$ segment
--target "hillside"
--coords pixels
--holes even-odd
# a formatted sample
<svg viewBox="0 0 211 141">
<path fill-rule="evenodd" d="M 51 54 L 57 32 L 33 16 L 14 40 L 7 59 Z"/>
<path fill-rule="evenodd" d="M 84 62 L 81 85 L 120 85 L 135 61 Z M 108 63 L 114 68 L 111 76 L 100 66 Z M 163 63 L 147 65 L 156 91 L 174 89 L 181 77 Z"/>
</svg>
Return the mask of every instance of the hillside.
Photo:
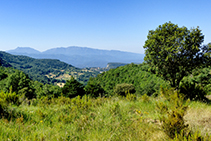
<svg viewBox="0 0 211 141">
<path fill-rule="evenodd" d="M 26 47 L 19 47 L 13 50 L 6 51 L 9 53 L 16 55 L 24 55 L 35 58 L 40 59 L 59 59 L 59 60 L 72 65 L 76 67 L 82 68 L 91 67 L 98 67 L 105 68 L 109 62 L 113 62 L 126 63 L 126 64 L 131 63 L 141 63 L 143 62 L 144 54 L 133 53 L 120 51 L 114 50 L 105 50 L 95 49 L 84 47 L 78 47 L 73 46 L 65 48 L 63 47 L 50 49 L 43 52 L 36 51 L 35 49 Z"/>
<path fill-rule="evenodd" d="M 14 68 L 22 71 L 29 75 L 30 78 L 34 80 L 38 80 L 39 82 L 46 83 L 63 83 L 72 76 L 80 82 L 84 84 L 85 83 L 89 80 L 89 77 L 94 77 L 99 73 L 95 71 L 89 71 L 80 69 L 68 64 L 55 59 L 35 59 L 30 57 L 18 55 L 12 55 L 8 53 L 0 51 L 0 58 L 14 67 Z"/>
<path fill-rule="evenodd" d="M 11 65 L 1 58 L 0 59 L 0 66 L 7 67 L 13 67 Z"/>
<path fill-rule="evenodd" d="M 156 76 L 156 75 L 149 72 L 148 71 L 148 66 L 144 64 L 138 64 L 140 65 L 132 64 L 128 64 L 128 65 L 117 67 L 119 68 L 114 69 L 110 69 L 109 71 L 101 73 L 97 77 L 90 80 L 90 83 L 99 84 L 108 94 L 112 94 L 113 92 L 114 87 L 118 84 L 126 83 L 135 85 L 136 93 L 143 95 L 143 94 L 152 95 L 152 94 L 157 92 L 159 89 L 161 85 L 168 85 L 167 81 L 166 83 L 162 78 Z"/>
</svg>

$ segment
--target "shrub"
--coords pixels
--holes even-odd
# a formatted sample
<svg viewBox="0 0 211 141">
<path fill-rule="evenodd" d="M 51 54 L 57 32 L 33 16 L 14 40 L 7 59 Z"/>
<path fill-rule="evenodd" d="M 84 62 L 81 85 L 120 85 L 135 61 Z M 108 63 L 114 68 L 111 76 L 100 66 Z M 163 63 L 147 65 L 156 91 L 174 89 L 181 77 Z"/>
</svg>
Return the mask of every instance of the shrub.
<svg viewBox="0 0 211 141">
<path fill-rule="evenodd" d="M 188 81 L 187 79 L 184 79 L 180 85 L 179 89 L 180 91 L 180 93 L 184 94 L 185 98 L 185 99 L 196 100 L 206 100 L 205 94 L 206 96 L 207 94 L 205 90 L 204 90 L 202 86 L 192 81 Z"/>
<path fill-rule="evenodd" d="M 2 91 L 0 93 L 0 116 L 7 116 L 8 114 L 8 105 L 10 104 L 14 104 L 18 105 L 20 104 L 18 94 L 17 96 L 15 92 L 12 93 L 12 92 L 10 88 L 10 92 L 6 92 L 6 93 Z"/>
<path fill-rule="evenodd" d="M 79 96 L 83 96 L 85 93 L 83 84 L 80 83 L 72 77 L 70 78 L 72 79 L 68 80 L 67 81 L 63 88 L 62 87 L 62 92 L 64 96 L 71 98 L 75 97 L 79 95 Z"/>
<path fill-rule="evenodd" d="M 141 98 L 143 102 L 149 103 L 148 102 L 150 101 L 150 97 L 146 94 L 144 94 Z"/>
<path fill-rule="evenodd" d="M 87 95 L 91 95 L 90 96 L 95 98 L 99 96 L 103 96 L 105 92 L 103 88 L 98 84 L 96 84 L 91 81 L 89 81 L 87 85 L 85 87 L 85 91 Z"/>
<path fill-rule="evenodd" d="M 8 92 L 12 86 L 12 91 L 16 93 L 16 94 L 22 96 L 23 94 L 26 98 L 31 99 L 36 97 L 36 95 L 34 91 L 35 91 L 33 87 L 32 86 L 31 81 L 28 76 L 24 73 L 20 71 L 16 71 L 16 72 L 10 75 L 9 76 L 5 87 Z"/>
<path fill-rule="evenodd" d="M 9 103 L 19 105 L 20 104 L 19 97 L 14 91 L 13 93 L 11 88 L 10 91 L 11 92 L 5 92 L 1 91 L 0 94 L 0 99 L 6 103 L 8 106 Z"/>
<path fill-rule="evenodd" d="M 135 94 L 131 94 L 129 92 L 126 96 L 126 100 L 127 99 L 130 101 L 135 101 L 137 98 Z"/>
<path fill-rule="evenodd" d="M 181 134 L 176 134 L 174 139 L 172 140 L 175 141 L 210 141 L 211 139 L 211 135 L 205 134 L 207 135 L 203 135 L 199 132 L 201 131 L 194 131 L 196 132 L 190 131 L 187 135 L 187 132 L 185 136 L 184 133 L 184 132 L 179 133 Z"/>
<path fill-rule="evenodd" d="M 162 102 L 158 103 L 156 103 L 156 105 L 160 114 L 161 114 L 160 119 L 160 120 L 162 123 L 162 128 L 167 135 L 171 138 L 175 138 L 176 134 L 181 134 L 181 132 L 186 133 L 187 133 L 188 129 L 188 125 L 186 125 L 184 120 L 184 116 L 188 107 L 184 103 L 184 96 L 183 96 L 177 91 L 173 89 L 165 89 L 161 88 L 161 93 L 166 99 L 169 103 L 168 103 L 169 105 L 168 106 Z"/>
<path fill-rule="evenodd" d="M 118 95 L 125 96 L 128 94 L 126 93 L 134 94 L 136 91 L 134 86 L 132 85 L 134 84 L 130 84 L 125 83 L 121 84 L 117 84 L 114 89 L 114 93 Z"/>
</svg>

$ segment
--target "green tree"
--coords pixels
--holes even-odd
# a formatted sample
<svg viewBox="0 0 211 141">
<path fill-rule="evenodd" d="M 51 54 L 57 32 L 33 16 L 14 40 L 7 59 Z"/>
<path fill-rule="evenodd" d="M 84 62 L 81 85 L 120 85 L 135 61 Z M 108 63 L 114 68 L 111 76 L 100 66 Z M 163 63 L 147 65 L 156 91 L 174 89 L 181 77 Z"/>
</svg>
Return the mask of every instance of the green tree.
<svg viewBox="0 0 211 141">
<path fill-rule="evenodd" d="M 8 79 L 6 83 L 6 90 L 9 91 L 12 86 L 12 91 L 19 95 L 20 95 L 24 96 L 23 95 L 29 99 L 35 98 L 36 96 L 34 90 L 34 88 L 32 86 L 31 81 L 28 76 L 24 73 L 20 71 L 16 71 L 15 73 L 11 74 L 8 78 Z"/>
<path fill-rule="evenodd" d="M 210 48 L 211 48 L 210 44 L 201 46 L 204 40 L 204 36 L 199 28 L 199 27 L 188 30 L 186 27 L 180 27 L 170 22 L 168 22 L 156 28 L 156 30 L 150 30 L 148 34 L 147 39 L 144 46 L 145 52 L 145 56 L 144 60 L 149 64 L 150 70 L 161 76 L 166 80 L 169 81 L 172 87 L 178 87 L 181 80 L 186 76 L 191 73 L 193 69 L 201 67 L 205 65 L 210 65 Z"/>
<path fill-rule="evenodd" d="M 86 94 L 92 96 L 90 97 L 95 97 L 95 98 L 101 95 L 102 97 L 105 93 L 104 89 L 98 84 L 99 83 L 94 82 L 93 78 L 90 78 L 86 86 L 85 85 L 85 90 Z"/>
<path fill-rule="evenodd" d="M 84 88 L 83 84 L 82 84 L 76 80 L 72 77 L 71 78 L 71 79 L 66 81 L 66 82 L 63 88 L 62 87 L 62 91 L 63 95 L 67 97 L 72 98 L 79 95 L 82 96 L 85 94 Z"/>
<path fill-rule="evenodd" d="M 45 85 L 37 81 L 34 81 L 33 84 L 33 86 L 35 90 L 35 92 L 37 96 L 37 98 L 40 98 L 44 96 L 49 98 L 56 97 L 60 96 L 62 92 L 61 93 L 61 88 L 58 86 L 47 84 L 45 84 Z"/>
</svg>

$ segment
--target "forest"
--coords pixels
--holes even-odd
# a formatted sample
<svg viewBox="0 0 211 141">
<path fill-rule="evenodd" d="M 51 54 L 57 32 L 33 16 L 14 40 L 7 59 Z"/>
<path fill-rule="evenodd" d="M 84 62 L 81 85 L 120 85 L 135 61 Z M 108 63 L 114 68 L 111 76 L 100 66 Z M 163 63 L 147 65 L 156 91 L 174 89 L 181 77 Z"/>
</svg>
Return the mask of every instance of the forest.
<svg viewBox="0 0 211 141">
<path fill-rule="evenodd" d="M 89 72 L 88 83 L 82 83 L 73 75 L 66 79 L 64 86 L 60 87 L 51 82 L 43 77 L 52 73 L 61 73 L 71 69 L 77 71 L 70 65 L 63 64 L 58 60 L 42 60 L 42 62 L 24 56 L 12 57 L 9 53 L 0 52 L 0 114 L 0 140 L 145 140 L 200 141 L 207 141 L 211 140 L 211 77 L 210 54 L 211 44 L 201 46 L 203 39 L 201 32 L 198 28 L 189 30 L 184 27 L 180 27 L 170 22 L 168 22 L 149 32 L 144 48 L 146 49 L 144 62 L 140 64 L 133 63 L 111 69 L 101 73 Z M 43 70 L 41 77 L 36 74 L 38 70 Z"/>
</svg>

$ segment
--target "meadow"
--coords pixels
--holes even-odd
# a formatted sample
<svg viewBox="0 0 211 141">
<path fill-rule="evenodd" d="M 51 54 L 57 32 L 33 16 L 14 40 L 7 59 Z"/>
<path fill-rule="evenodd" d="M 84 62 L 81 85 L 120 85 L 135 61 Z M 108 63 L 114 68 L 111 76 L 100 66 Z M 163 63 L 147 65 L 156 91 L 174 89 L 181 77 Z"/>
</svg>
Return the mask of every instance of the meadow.
<svg viewBox="0 0 211 141">
<path fill-rule="evenodd" d="M 173 139 L 168 136 L 162 127 L 161 116 L 157 104 L 159 103 L 163 103 L 170 107 L 172 103 L 168 102 L 165 97 L 161 95 L 157 97 L 149 96 L 145 95 L 137 97 L 133 94 L 129 94 L 125 97 L 119 96 L 92 98 L 86 95 L 82 97 L 79 96 L 71 99 L 66 97 L 61 96 L 57 98 L 48 99 L 46 96 L 40 99 L 25 100 L 21 103 L 19 105 L 10 103 L 4 110 L 4 114 L 0 120 L 0 140 L 18 140 L 22 141 L 35 140 L 46 141 L 59 140 L 63 141 L 70 140 L 85 140 L 89 141 L 91 140 L 95 141 L 102 140 L 147 140 L 151 141 L 156 140 L 185 140 L 184 136 L 182 137 L 179 136 Z M 184 116 L 185 124 L 189 124 L 188 128 L 192 134 L 185 138 L 189 140 L 211 140 L 211 108 L 210 104 L 205 103 L 198 101 L 190 101 L 186 104 L 187 110 Z"/>
</svg>

